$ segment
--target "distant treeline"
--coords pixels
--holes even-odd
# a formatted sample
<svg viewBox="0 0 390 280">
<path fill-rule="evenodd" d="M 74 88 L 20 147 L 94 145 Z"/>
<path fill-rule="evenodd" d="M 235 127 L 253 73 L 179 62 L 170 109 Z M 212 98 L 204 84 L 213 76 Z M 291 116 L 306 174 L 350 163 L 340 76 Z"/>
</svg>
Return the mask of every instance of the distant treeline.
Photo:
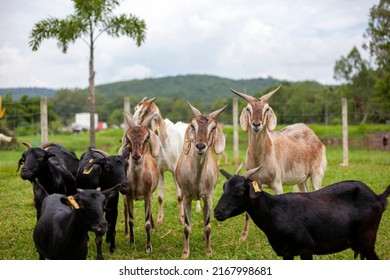
<svg viewBox="0 0 390 280">
<path fill-rule="evenodd" d="M 99 115 L 99 121 L 105 121 L 110 126 L 115 125 L 119 126 L 123 120 L 123 107 L 124 97 L 130 97 L 132 109 L 145 95 L 149 98 L 157 97 L 156 103 L 159 107 L 164 117 L 174 121 L 189 121 L 191 112 L 187 104 L 187 100 L 202 112 L 208 113 L 229 103 L 228 107 L 219 118 L 220 122 L 227 124 L 232 124 L 232 99 L 235 95 L 231 92 L 230 88 L 258 97 L 282 84 L 281 90 L 268 101 L 277 115 L 279 125 L 299 122 L 310 123 L 335 124 L 341 123 L 341 98 L 344 97 L 341 87 L 324 85 L 312 81 L 296 82 L 280 81 L 272 78 L 264 79 L 236 80 L 204 75 L 188 75 L 172 77 L 129 81 L 97 86 L 96 91 L 96 110 Z M 48 95 L 49 105 L 48 111 L 49 117 L 49 125 L 52 132 L 56 132 L 73 122 L 75 114 L 81 112 L 88 112 L 88 89 L 57 89 L 54 94 L 50 94 L 51 90 L 43 89 L 34 89 L 31 95 L 29 89 L 13 89 L 6 92 L 0 91 L 3 98 L 3 106 L 6 110 L 6 115 L 0 122 L 1 126 L 22 134 L 39 132 L 39 95 Z M 371 103 L 366 122 L 381 123 L 388 122 L 390 118 L 388 104 Z M 349 122 L 359 124 L 363 117 L 359 109 L 360 104 L 355 104 L 353 100 L 349 100 Z M 246 103 L 239 97 L 239 115 Z M 16 98 L 16 93 L 25 92 L 20 98 Z"/>
</svg>

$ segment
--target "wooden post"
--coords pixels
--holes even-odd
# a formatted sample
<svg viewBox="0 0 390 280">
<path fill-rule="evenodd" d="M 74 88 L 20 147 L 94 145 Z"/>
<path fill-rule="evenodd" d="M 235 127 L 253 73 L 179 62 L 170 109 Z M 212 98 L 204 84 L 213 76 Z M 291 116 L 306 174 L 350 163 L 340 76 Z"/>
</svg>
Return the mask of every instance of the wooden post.
<svg viewBox="0 0 390 280">
<path fill-rule="evenodd" d="M 47 97 L 45 96 L 41 96 L 40 101 L 40 114 L 41 132 L 41 144 L 47 143 L 48 141 L 48 122 L 47 103 Z"/>
<path fill-rule="evenodd" d="M 343 134 L 342 132 L 343 138 L 343 161 L 342 166 L 348 166 L 349 162 L 348 140 L 348 121 L 347 104 L 347 100 L 346 98 L 342 98 L 342 124 Z"/>
<path fill-rule="evenodd" d="M 235 97 L 233 99 L 233 143 L 234 147 L 233 151 L 234 155 L 234 159 L 233 163 L 234 165 L 238 165 L 239 163 L 239 149 L 238 145 L 239 141 L 238 132 L 238 99 L 239 98 Z"/>
<path fill-rule="evenodd" d="M 130 113 L 130 97 L 125 97 L 124 100 L 124 112 L 126 113 Z M 124 132 L 126 132 L 128 128 L 128 124 L 126 119 L 126 115 L 124 115 Z"/>
</svg>

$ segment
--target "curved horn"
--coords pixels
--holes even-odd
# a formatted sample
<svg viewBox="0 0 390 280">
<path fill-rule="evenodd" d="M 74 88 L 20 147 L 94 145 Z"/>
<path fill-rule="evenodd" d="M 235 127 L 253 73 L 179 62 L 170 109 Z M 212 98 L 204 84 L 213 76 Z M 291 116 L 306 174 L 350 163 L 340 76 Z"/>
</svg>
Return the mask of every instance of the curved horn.
<svg viewBox="0 0 390 280">
<path fill-rule="evenodd" d="M 265 95 L 264 95 L 260 98 L 268 101 L 274 94 L 275 93 L 281 88 L 282 84 L 280 84 L 276 89 L 270 92 Z"/>
<path fill-rule="evenodd" d="M 104 157 L 107 158 L 110 156 L 108 153 L 102 150 L 97 149 L 93 148 L 91 150 L 100 154 Z"/>
<path fill-rule="evenodd" d="M 231 87 L 231 91 L 240 97 L 244 99 L 249 102 L 250 101 L 254 99 L 255 99 L 255 98 L 249 95 L 242 93 L 241 93 L 237 91 L 232 88 Z"/>
<path fill-rule="evenodd" d="M 263 166 L 258 166 L 258 167 L 251 169 L 245 172 L 245 174 L 243 175 L 245 179 L 247 179 L 255 173 L 259 171 L 262 167 Z"/>
<path fill-rule="evenodd" d="M 46 142 L 48 143 L 44 143 L 40 145 L 41 150 L 42 149 L 45 149 L 55 144 L 52 142 Z"/>
<path fill-rule="evenodd" d="M 189 103 L 189 101 L 187 101 L 187 103 L 189 106 L 194 116 L 198 116 L 201 115 L 201 112 L 196 108 Z"/>
<path fill-rule="evenodd" d="M 240 172 L 243 166 L 243 165 L 242 161 L 238 168 L 236 172 L 235 171 L 235 175 L 239 175 Z"/>
<path fill-rule="evenodd" d="M 144 102 L 147 98 L 146 96 L 138 103 L 140 103 Z"/>
<path fill-rule="evenodd" d="M 26 142 L 22 142 L 22 144 L 26 146 L 28 148 L 33 148 L 32 145 Z"/>
<path fill-rule="evenodd" d="M 210 117 L 215 118 L 221 113 L 225 110 L 228 105 L 225 105 L 224 107 L 209 114 Z"/>
</svg>

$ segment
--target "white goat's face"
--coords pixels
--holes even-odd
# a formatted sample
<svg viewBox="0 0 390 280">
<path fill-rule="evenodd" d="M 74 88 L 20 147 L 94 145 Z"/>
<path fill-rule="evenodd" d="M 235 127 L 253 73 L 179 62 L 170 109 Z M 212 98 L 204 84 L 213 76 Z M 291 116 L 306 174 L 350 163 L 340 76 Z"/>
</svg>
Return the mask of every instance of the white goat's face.
<svg viewBox="0 0 390 280">
<path fill-rule="evenodd" d="M 273 112 L 267 101 L 263 100 L 261 99 L 254 99 L 250 101 L 244 109 L 241 116 L 241 123 L 246 122 L 246 127 L 250 126 L 251 130 L 255 133 L 261 132 L 267 125 L 267 122 L 272 122 L 275 117 Z"/>
<path fill-rule="evenodd" d="M 153 116 L 153 117 L 148 128 L 155 132 L 156 122 L 160 115 L 160 112 L 157 106 L 154 102 L 155 98 L 145 101 L 144 99 L 135 106 L 134 111 L 133 119 L 136 125 L 142 124 L 145 120 L 151 116 Z"/>
</svg>

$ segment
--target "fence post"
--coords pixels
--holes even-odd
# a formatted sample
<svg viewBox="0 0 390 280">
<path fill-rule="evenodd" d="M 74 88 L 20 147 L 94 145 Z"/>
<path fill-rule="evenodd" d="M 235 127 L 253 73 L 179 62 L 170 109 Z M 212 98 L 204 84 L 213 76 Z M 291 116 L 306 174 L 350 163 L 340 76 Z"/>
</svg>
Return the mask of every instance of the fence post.
<svg viewBox="0 0 390 280">
<path fill-rule="evenodd" d="M 233 97 L 233 143 L 234 147 L 233 148 L 234 158 L 233 163 L 234 165 L 238 165 L 239 161 L 239 149 L 238 145 L 239 141 L 238 132 L 238 99 L 237 97 Z"/>
<path fill-rule="evenodd" d="M 130 113 L 130 97 L 125 97 L 124 100 L 124 112 L 128 114 Z M 126 132 L 128 128 L 128 124 L 127 122 L 126 115 L 124 115 L 124 132 Z"/>
<path fill-rule="evenodd" d="M 343 134 L 342 132 L 343 138 L 343 161 L 342 166 L 348 166 L 349 162 L 348 140 L 348 119 L 347 104 L 347 100 L 346 98 L 342 98 L 342 124 Z"/>
<path fill-rule="evenodd" d="M 45 96 L 41 96 L 40 101 L 40 115 L 41 133 L 41 144 L 47 143 L 48 141 L 48 122 L 47 103 L 47 97 Z"/>
</svg>

